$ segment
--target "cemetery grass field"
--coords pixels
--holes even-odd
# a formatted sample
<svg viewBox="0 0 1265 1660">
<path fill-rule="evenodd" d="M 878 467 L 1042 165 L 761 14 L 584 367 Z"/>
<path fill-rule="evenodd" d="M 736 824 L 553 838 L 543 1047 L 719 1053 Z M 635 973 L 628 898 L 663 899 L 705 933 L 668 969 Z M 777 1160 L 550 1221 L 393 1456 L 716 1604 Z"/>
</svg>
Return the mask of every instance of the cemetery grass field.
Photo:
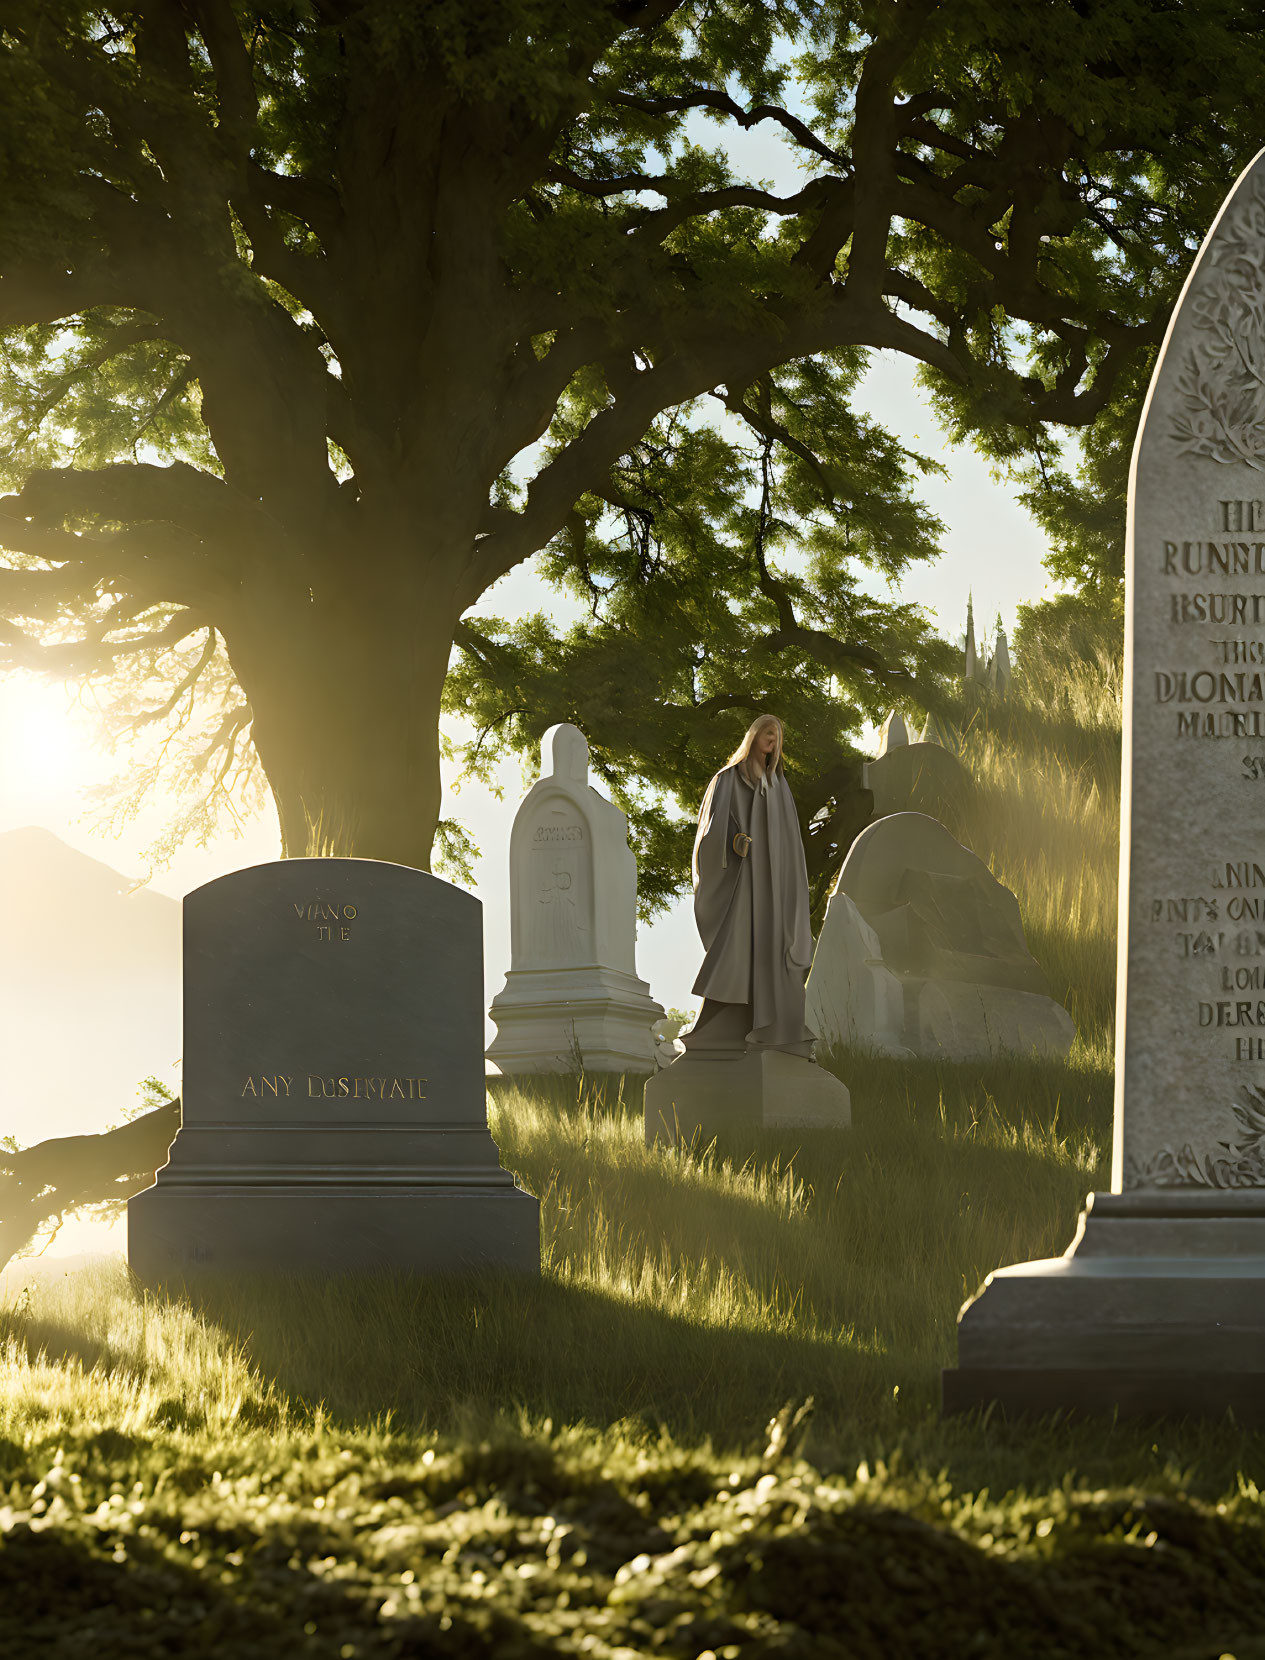
<svg viewBox="0 0 1265 1660">
<path fill-rule="evenodd" d="M 1081 1029 L 1066 1064 L 904 1065 L 841 1052 L 826 1058 L 853 1090 L 850 1134 L 771 1138 L 748 1160 L 644 1149 L 639 1104 L 608 1079 L 500 1087 L 489 1105 L 503 1160 L 542 1201 L 542 1281 L 223 1283 L 199 1309 L 138 1293 L 120 1265 L 38 1280 L 0 1309 L 0 1655 L 430 1656 L 767 1657 L 1150 1656 L 1265 1660 L 1265 1533 L 1260 1495 L 1265 1439 L 1225 1422 L 939 1419 L 939 1369 L 954 1362 L 956 1311 L 994 1266 L 1064 1250 L 1086 1192 L 1109 1181 L 1119 740 L 1118 685 L 1106 670 L 1066 685 L 1040 714 L 1019 699 L 976 714 L 964 741 L 980 792 L 961 833 L 1020 896 L 1030 943 Z"/>
</svg>

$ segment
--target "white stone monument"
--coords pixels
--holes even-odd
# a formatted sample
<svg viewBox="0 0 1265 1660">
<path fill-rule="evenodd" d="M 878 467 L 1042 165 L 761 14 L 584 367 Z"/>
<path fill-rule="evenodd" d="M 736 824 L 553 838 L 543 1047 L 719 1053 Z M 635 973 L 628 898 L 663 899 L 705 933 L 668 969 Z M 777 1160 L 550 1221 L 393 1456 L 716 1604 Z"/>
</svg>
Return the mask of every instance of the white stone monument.
<svg viewBox="0 0 1265 1660">
<path fill-rule="evenodd" d="M 489 1012 L 499 1031 L 486 1053 L 503 1073 L 592 1071 L 653 1072 L 657 1048 L 650 1028 L 665 1015 L 635 971 L 637 863 L 628 845 L 626 816 L 588 784 L 589 747 L 581 730 L 566 723 L 551 727 L 542 740 L 542 775 L 522 802 L 511 830 L 510 852 L 511 968 Z"/>
<path fill-rule="evenodd" d="M 1003 698 L 1008 692 L 1012 678 L 1012 668 L 1005 629 L 999 626 L 997 633 L 995 650 L 989 666 L 989 685 Z"/>
<path fill-rule="evenodd" d="M 904 993 L 898 978 L 883 964 L 880 940 L 846 892 L 836 884 L 829 898 L 806 987 L 806 1019 L 825 1047 L 844 1045 L 898 1058 L 912 1058 L 912 1051 L 903 1045 Z"/>
<path fill-rule="evenodd" d="M 968 600 L 963 675 L 964 683 L 970 684 L 978 680 L 981 666 L 978 661 L 973 616 L 973 596 L 968 592 Z"/>
<path fill-rule="evenodd" d="M 1133 456 L 1126 564 L 1126 631 L 1115 1135 L 1111 1192 L 1091 1194 L 1074 1240 L 1062 1257 L 998 1268 L 959 1317 L 959 1368 L 943 1375 L 946 1409 L 998 1402 L 1004 1408 L 1235 1412 L 1243 1423 L 1265 1420 L 1265 502 L 1265 389 L 1259 373 L 1265 358 L 1265 155 L 1263 151 L 1239 179 L 1205 241 L 1177 305 L 1152 382 Z"/>
</svg>

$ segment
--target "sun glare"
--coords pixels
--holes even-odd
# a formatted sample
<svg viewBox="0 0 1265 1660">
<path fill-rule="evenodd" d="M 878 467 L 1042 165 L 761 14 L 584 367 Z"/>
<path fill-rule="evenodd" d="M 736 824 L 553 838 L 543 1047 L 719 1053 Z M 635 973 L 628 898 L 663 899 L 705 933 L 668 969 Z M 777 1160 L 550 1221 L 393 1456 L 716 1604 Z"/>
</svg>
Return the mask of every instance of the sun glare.
<svg viewBox="0 0 1265 1660">
<path fill-rule="evenodd" d="M 92 776 L 97 764 L 87 717 L 75 715 L 67 692 L 61 687 L 47 686 L 27 677 L 9 676 L 0 691 L 0 772 L 6 798 L 28 798 L 74 790 Z"/>
</svg>

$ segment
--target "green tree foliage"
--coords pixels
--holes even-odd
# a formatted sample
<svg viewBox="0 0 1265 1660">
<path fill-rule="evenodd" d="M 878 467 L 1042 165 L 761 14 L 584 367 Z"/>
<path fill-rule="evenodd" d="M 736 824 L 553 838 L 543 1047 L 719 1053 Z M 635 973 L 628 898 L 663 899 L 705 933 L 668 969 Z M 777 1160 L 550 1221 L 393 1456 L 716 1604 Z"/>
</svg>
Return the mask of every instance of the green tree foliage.
<svg viewBox="0 0 1265 1660">
<path fill-rule="evenodd" d="M 257 756 L 277 804 L 286 852 L 331 848 L 425 865 L 440 821 L 438 716 L 455 641 L 467 684 L 496 650 L 516 657 L 494 681 L 529 696 L 551 663 L 605 685 L 612 723 L 584 711 L 600 747 L 694 748 L 674 775 L 625 767 L 625 787 L 696 782 L 724 748 L 742 698 L 775 694 L 820 782 L 860 712 L 937 673 L 913 615 L 881 616 L 858 579 L 926 554 L 935 529 L 912 513 L 908 458 L 847 411 L 861 352 L 888 349 L 922 364 L 951 426 L 1005 460 L 1054 462 L 1047 427 L 1092 423 L 1142 372 L 1187 255 L 1252 144 L 1265 25 L 1247 0 L 1055 0 L 1005 7 L 974 0 L 148 0 L 104 8 L 74 0 L 4 0 L 0 15 L 0 458 L 12 493 L 0 506 L 0 646 L 6 662 L 113 679 L 132 690 L 134 719 L 181 726 L 184 761 L 225 788 Z M 495 580 L 539 552 L 555 577 L 596 590 L 593 640 L 524 638 L 467 619 Z M 779 196 L 691 137 L 698 117 L 780 133 L 804 166 L 800 188 Z M 666 631 L 658 736 L 615 730 Z M 708 627 L 694 688 L 686 686 L 690 609 Z M 692 413 L 715 397 L 725 406 L 727 454 Z M 817 734 L 830 673 L 843 711 Z"/>
<path fill-rule="evenodd" d="M 861 714 L 877 721 L 894 700 L 939 704 L 956 654 L 927 630 L 918 607 L 874 600 L 858 582 L 858 571 L 893 576 L 913 560 L 934 557 L 941 527 L 909 493 L 907 467 L 918 461 L 848 406 L 861 355 L 856 352 L 789 366 L 726 402 L 752 440 L 747 443 L 676 415 L 657 423 L 602 486 L 577 503 L 574 534 L 547 551 L 541 566 L 550 583 L 583 601 L 584 617 L 565 631 L 541 613 L 515 621 L 484 617 L 465 619 L 457 635 L 464 654 L 447 679 L 446 702 L 478 728 L 462 752 L 469 771 L 484 776 L 505 751 L 532 752 L 553 721 L 571 720 L 589 735 L 594 768 L 629 816 L 639 863 L 639 901 L 646 916 L 670 900 L 687 877 L 694 822 L 665 805 L 671 797 L 692 807 L 756 714 L 775 710 L 787 725 L 787 771 L 805 827 L 810 880 L 818 914 L 841 856 L 873 807 L 849 741 Z"/>
</svg>

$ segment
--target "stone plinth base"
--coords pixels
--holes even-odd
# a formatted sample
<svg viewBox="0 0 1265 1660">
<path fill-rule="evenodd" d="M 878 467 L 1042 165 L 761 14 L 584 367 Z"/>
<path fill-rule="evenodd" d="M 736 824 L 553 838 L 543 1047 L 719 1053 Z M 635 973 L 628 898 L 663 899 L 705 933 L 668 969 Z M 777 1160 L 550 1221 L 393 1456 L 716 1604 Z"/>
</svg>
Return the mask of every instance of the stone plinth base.
<svg viewBox="0 0 1265 1660">
<path fill-rule="evenodd" d="M 507 1179 L 502 1183 L 456 1187 L 440 1181 L 374 1185 L 355 1183 L 204 1185 L 168 1181 L 135 1196 L 128 1204 L 128 1261 L 133 1271 L 144 1284 L 181 1283 L 220 1272 L 317 1274 L 407 1272 L 430 1275 L 498 1268 L 535 1275 L 539 1273 L 539 1202 Z"/>
<path fill-rule="evenodd" d="M 511 970 L 489 1012 L 499 1031 L 486 1053 L 504 1074 L 543 1072 L 652 1072 L 656 1065 L 652 1025 L 664 1017 L 664 1009 L 650 997 L 648 983 L 621 971 L 593 967 L 580 969 Z"/>
<path fill-rule="evenodd" d="M 851 1122 L 849 1092 L 839 1079 L 808 1059 L 775 1050 L 753 1050 L 729 1060 L 706 1057 L 689 1051 L 648 1081 L 645 1088 L 645 1130 L 647 1146 L 657 1139 L 689 1141 L 696 1136 L 703 1142 L 762 1130 L 847 1129 Z"/>
<path fill-rule="evenodd" d="M 943 1373 L 943 1402 L 946 1413 L 994 1404 L 1009 1413 L 1069 1410 L 1221 1415 L 1229 1407 L 1246 1422 L 1265 1423 L 1265 1191 L 1153 1191 L 1090 1195 L 1076 1238 L 1065 1256 L 1009 1266 L 991 1274 L 959 1316 L 959 1366 Z"/>
</svg>

